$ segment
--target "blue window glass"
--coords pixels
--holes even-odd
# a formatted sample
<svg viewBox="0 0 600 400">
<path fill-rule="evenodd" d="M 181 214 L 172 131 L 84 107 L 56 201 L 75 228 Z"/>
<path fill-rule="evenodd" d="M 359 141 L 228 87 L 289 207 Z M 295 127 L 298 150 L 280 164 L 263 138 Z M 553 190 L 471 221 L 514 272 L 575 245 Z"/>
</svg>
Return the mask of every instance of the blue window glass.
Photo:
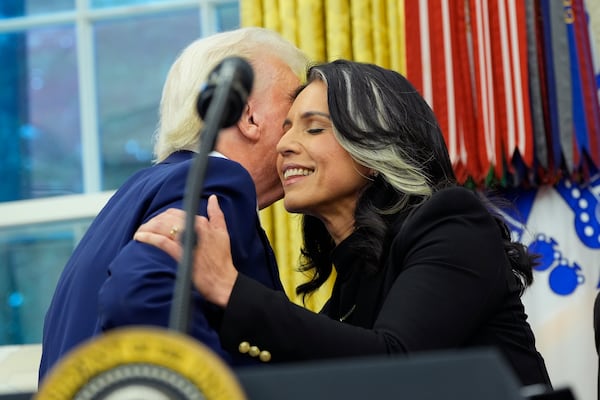
<svg viewBox="0 0 600 400">
<path fill-rule="evenodd" d="M 24 33 L 10 33 L 0 34 L 0 82 L 2 89 L 0 93 L 0 140 L 3 144 L 0 156 L 0 170 L 3 177 L 0 184 L 0 201 L 14 200 L 74 193 L 80 193 L 82 189 L 81 158 L 80 150 L 78 84 L 76 60 L 76 42 L 73 26 L 55 26 L 50 28 L 31 29 Z"/>
<path fill-rule="evenodd" d="M 74 8 L 75 0 L 0 0 L 0 19 L 2 19 L 47 13 L 67 11 L 72 11 Z"/>
<path fill-rule="evenodd" d="M 91 0 L 90 2 L 93 8 L 99 8 L 119 6 L 124 6 L 140 4 L 157 3 L 165 3 L 171 0 Z"/>
<path fill-rule="evenodd" d="M 158 120 L 158 109 L 163 84 L 170 66 L 184 47 L 199 36 L 200 29 L 197 9 L 179 12 L 106 21 L 95 24 L 96 64 L 98 99 L 99 127 L 101 138 L 103 189 L 107 190 L 116 188 L 136 170 L 151 165 L 152 155 L 152 139 Z"/>
<path fill-rule="evenodd" d="M 217 31 L 226 31 L 239 28 L 240 26 L 240 22 L 239 5 L 237 1 L 235 2 L 218 5 L 216 8 Z"/>
<path fill-rule="evenodd" d="M 49 304 L 61 271 L 81 234 L 88 227 L 90 220 L 67 223 L 57 223 L 32 227 L 15 228 L 0 230 L 0 310 L 0 345 L 40 343 L 44 316 Z"/>
</svg>

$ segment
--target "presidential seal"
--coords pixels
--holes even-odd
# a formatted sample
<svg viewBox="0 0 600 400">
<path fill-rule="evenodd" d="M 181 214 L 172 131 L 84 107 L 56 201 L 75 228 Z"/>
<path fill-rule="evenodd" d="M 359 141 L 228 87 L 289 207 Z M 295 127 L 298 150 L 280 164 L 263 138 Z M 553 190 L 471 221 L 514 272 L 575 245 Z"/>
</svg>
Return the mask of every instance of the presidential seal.
<svg viewBox="0 0 600 400">
<path fill-rule="evenodd" d="M 130 400 L 136 399 L 153 400 L 246 400 L 246 396 L 231 369 L 208 347 L 186 335 L 153 327 L 137 327 L 117 329 L 83 343 L 63 358 L 47 375 L 34 398 L 36 400 Z"/>
</svg>

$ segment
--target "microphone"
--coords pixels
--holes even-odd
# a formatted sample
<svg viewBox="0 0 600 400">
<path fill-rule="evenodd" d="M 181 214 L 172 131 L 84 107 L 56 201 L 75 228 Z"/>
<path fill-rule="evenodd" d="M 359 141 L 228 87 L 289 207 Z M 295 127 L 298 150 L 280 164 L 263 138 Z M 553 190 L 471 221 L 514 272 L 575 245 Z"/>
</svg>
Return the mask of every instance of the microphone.
<svg viewBox="0 0 600 400">
<path fill-rule="evenodd" d="M 206 121 L 208 111 L 218 90 L 226 90 L 221 95 L 225 97 L 222 111 L 220 127 L 229 127 L 235 124 L 240 118 L 247 100 L 252 88 L 254 76 L 252 68 L 248 62 L 240 57 L 231 56 L 223 59 L 210 73 L 205 84 L 200 93 L 197 100 L 197 112 L 202 119 Z"/>
<path fill-rule="evenodd" d="M 220 129 L 234 125 L 240 119 L 253 84 L 253 71 L 249 63 L 240 57 L 226 57 L 210 72 L 206 83 L 198 96 L 196 104 L 196 111 L 204 121 L 202 129 L 198 152 L 194 158 L 188 174 L 186 185 L 186 191 L 183 204 L 186 215 L 185 226 L 182 237 L 183 255 L 178 266 L 170 315 L 169 328 L 183 333 L 188 333 L 192 311 L 191 297 L 193 261 L 193 253 L 196 241 L 195 226 L 195 218 L 201 196 L 208 162 L 209 154 L 213 149 Z"/>
</svg>

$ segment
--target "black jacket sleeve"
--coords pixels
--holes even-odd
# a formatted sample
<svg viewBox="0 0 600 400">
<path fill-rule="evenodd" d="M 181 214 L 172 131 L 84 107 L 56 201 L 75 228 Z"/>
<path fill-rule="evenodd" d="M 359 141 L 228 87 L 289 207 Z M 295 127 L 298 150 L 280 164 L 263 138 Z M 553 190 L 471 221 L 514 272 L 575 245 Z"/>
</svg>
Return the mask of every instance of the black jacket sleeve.
<svg viewBox="0 0 600 400">
<path fill-rule="evenodd" d="M 506 290 L 506 261 L 498 227 L 479 199 L 465 189 L 455 188 L 435 195 L 406 219 L 397 233 L 388 256 L 382 268 L 382 278 L 392 276 L 391 282 L 378 285 L 378 292 L 362 294 L 365 296 L 382 296 L 372 327 L 366 328 L 355 326 L 309 311 L 290 302 L 283 294 L 270 290 L 241 274 L 235 285 L 219 331 L 223 345 L 231 351 L 236 351 L 243 340 L 271 353 L 273 361 L 314 359 L 350 356 L 403 353 L 414 351 L 462 346 L 481 326 L 489 313 L 493 312 Z"/>
</svg>

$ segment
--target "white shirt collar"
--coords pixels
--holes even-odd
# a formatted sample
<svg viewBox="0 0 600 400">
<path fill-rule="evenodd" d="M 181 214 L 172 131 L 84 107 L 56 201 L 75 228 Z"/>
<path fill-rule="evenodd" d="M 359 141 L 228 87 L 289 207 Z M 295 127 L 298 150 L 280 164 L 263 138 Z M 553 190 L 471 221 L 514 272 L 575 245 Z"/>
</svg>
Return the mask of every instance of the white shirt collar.
<svg viewBox="0 0 600 400">
<path fill-rule="evenodd" d="M 217 151 L 214 150 L 210 152 L 209 155 L 210 156 L 218 157 L 227 159 L 227 157 L 221 153 Z"/>
</svg>

